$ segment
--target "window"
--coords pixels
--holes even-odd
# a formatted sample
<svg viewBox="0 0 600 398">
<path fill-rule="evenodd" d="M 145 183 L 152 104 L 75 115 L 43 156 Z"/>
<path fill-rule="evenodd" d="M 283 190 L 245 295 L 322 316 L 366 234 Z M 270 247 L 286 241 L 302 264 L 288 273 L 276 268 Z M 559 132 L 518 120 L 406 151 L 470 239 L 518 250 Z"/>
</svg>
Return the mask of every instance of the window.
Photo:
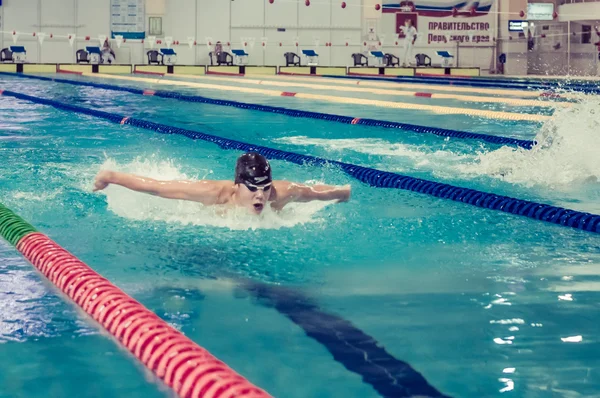
<svg viewBox="0 0 600 398">
<path fill-rule="evenodd" d="M 154 36 L 158 36 L 162 35 L 162 17 L 149 17 L 149 35 Z"/>
<path fill-rule="evenodd" d="M 591 43 L 591 25 L 582 25 L 581 42 L 583 44 L 587 44 Z"/>
</svg>

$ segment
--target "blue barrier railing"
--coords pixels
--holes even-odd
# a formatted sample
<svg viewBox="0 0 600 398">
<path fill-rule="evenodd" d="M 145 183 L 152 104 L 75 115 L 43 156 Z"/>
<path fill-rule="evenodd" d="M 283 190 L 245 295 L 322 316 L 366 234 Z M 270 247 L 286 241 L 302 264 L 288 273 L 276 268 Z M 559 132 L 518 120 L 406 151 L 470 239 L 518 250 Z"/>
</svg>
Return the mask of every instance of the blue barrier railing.
<svg viewBox="0 0 600 398">
<path fill-rule="evenodd" d="M 392 188 L 412 191 L 471 205 L 526 217 L 590 232 L 600 233 L 600 215 L 593 214 L 495 194 L 412 177 L 342 162 L 334 161 L 312 156 L 299 154 L 246 143 L 204 133 L 156 123 L 148 121 L 62 103 L 57 101 L 36 97 L 10 91 L 3 91 L 3 95 L 12 97 L 61 109 L 93 116 L 117 123 L 126 124 L 154 131 L 163 134 L 173 134 L 182 135 L 192 139 L 199 139 L 217 144 L 222 148 L 247 151 L 256 151 L 271 159 L 277 159 L 299 164 L 307 164 L 323 166 L 329 164 L 338 166 L 347 174 L 373 187 Z"/>
<path fill-rule="evenodd" d="M 187 95 L 170 91 L 153 91 L 152 95 L 163 98 L 169 98 L 188 102 L 201 103 L 223 106 L 227 106 L 244 109 L 285 115 L 291 117 L 315 119 L 341 123 L 397 129 L 424 134 L 431 134 L 439 136 L 463 139 L 472 139 L 500 145 L 513 145 L 527 149 L 531 149 L 535 145 L 534 141 L 477 133 L 408 124 L 374 119 L 362 118 L 291 109 L 287 108 L 216 99 L 194 95 Z M 27 75 L 17 75 L 20 77 L 90 87 L 101 89 L 125 92 L 140 95 L 147 94 L 147 90 L 97 83 Z M 0 74 L 8 74 L 15 77 L 14 74 L 0 72 Z"/>
</svg>

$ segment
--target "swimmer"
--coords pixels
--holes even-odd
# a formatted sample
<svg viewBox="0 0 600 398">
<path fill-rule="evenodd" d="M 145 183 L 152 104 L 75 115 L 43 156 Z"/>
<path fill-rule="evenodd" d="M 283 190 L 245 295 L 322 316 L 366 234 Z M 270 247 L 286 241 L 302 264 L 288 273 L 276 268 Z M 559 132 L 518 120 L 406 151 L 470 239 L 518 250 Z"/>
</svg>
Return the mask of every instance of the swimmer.
<svg viewBox="0 0 600 398">
<path fill-rule="evenodd" d="M 94 191 L 102 190 L 111 184 L 120 185 L 132 190 L 157 196 L 164 198 L 186 200 L 198 202 L 208 206 L 217 205 L 236 206 L 246 208 L 253 214 L 261 214 L 268 202 L 274 211 L 280 211 L 286 205 L 293 202 L 330 201 L 344 202 L 349 201 L 351 190 L 349 185 L 338 187 L 326 185 L 309 186 L 280 180 L 272 181 L 270 165 L 266 158 L 254 151 L 240 156 L 237 161 L 234 181 L 213 181 L 209 180 L 191 181 L 161 181 L 131 174 L 105 170 L 99 172 L 95 178 Z"/>
</svg>

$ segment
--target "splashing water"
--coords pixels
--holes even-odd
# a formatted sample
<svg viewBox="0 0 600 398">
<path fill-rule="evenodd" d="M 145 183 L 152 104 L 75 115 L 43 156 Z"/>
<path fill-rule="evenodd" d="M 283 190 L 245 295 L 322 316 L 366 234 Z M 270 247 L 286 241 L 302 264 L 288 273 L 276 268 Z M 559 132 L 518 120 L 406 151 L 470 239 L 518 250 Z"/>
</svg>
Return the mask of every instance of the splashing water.
<svg viewBox="0 0 600 398">
<path fill-rule="evenodd" d="M 537 143 L 531 150 L 503 147 L 498 150 L 479 154 L 474 163 L 456 166 L 458 170 L 467 174 L 485 174 L 511 182 L 527 186 L 542 185 L 562 190 L 572 187 L 572 183 L 595 183 L 600 177 L 600 157 L 597 152 L 596 144 L 600 139 L 600 97 L 589 97 L 570 108 L 557 110 L 554 117 L 543 125 L 535 139 Z"/>
<path fill-rule="evenodd" d="M 122 217 L 132 220 L 150 220 L 187 225 L 210 226 L 228 228 L 234 230 L 259 229 L 278 229 L 307 223 L 322 222 L 315 214 L 333 202 L 315 202 L 304 204 L 289 204 L 280 212 L 274 212 L 268 205 L 260 216 L 253 215 L 243 208 L 225 208 L 217 206 L 205 206 L 199 203 L 189 201 L 166 199 L 133 191 L 116 185 L 110 185 L 102 191 L 106 196 L 109 210 Z M 131 163 L 120 165 L 111 159 L 107 159 L 100 168 L 126 172 L 162 180 L 191 180 L 171 161 L 158 161 L 150 159 L 135 158 Z"/>
<path fill-rule="evenodd" d="M 14 199 L 34 201 L 47 201 L 55 198 L 59 195 L 63 193 L 63 189 L 58 189 L 48 192 L 34 192 L 14 191 L 12 194 Z"/>
<path fill-rule="evenodd" d="M 274 141 L 289 144 L 301 146 L 309 145 L 323 148 L 329 151 L 338 151 L 349 150 L 363 154 L 400 157 L 414 161 L 416 166 L 425 166 L 430 164 L 433 157 L 433 163 L 440 162 L 452 162 L 465 157 L 446 150 L 432 150 L 425 146 L 414 145 L 397 143 L 393 143 L 382 139 L 364 138 L 348 139 L 329 139 L 313 138 L 305 136 L 292 136 L 274 140 Z"/>
</svg>

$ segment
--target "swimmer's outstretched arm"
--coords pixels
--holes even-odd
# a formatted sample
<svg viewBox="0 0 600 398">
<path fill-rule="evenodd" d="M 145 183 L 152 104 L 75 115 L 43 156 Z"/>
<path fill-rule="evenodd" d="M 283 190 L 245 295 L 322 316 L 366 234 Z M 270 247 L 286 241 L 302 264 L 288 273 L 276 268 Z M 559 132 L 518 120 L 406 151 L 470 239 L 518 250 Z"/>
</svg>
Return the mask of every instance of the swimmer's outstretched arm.
<svg viewBox="0 0 600 398">
<path fill-rule="evenodd" d="M 98 173 L 95 180 L 94 191 L 102 190 L 110 184 L 116 184 L 135 191 L 149 194 L 165 198 L 187 200 L 194 201 L 209 205 L 221 204 L 223 186 L 220 182 L 204 180 L 200 181 L 163 181 L 131 174 L 105 170 Z"/>
<path fill-rule="evenodd" d="M 293 202 L 327 201 L 336 200 L 339 202 L 345 202 L 349 200 L 351 192 L 350 185 L 341 186 L 320 185 L 310 186 L 282 181 L 275 182 L 276 192 L 276 198 L 273 204 L 275 208 L 282 208 L 285 204 Z"/>
</svg>

